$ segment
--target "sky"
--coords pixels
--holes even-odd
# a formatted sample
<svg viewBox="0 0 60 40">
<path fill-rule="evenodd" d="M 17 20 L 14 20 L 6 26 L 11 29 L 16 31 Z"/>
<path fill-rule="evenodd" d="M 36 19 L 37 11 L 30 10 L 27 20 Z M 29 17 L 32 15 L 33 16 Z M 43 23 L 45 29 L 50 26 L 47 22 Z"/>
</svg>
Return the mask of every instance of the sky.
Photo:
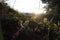
<svg viewBox="0 0 60 40">
<path fill-rule="evenodd" d="M 43 4 L 40 0 L 8 0 L 10 1 L 6 1 L 10 7 L 15 9 L 16 10 L 20 12 L 31 13 L 43 13 L 45 9 L 43 7 L 47 5 L 45 4 Z M 15 1 L 15 3 L 13 2 Z M 14 7 L 13 8 L 13 6 L 14 6 Z"/>
<path fill-rule="evenodd" d="M 1 0 L 0 0 L 1 3 L 3 1 Z"/>
</svg>

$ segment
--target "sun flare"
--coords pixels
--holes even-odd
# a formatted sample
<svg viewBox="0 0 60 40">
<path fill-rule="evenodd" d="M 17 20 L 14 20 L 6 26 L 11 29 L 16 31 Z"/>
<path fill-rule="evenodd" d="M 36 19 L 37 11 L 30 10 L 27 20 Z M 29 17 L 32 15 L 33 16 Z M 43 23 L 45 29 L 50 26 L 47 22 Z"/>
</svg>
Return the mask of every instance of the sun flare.
<svg viewBox="0 0 60 40">
<path fill-rule="evenodd" d="M 46 9 L 44 8 L 42 9 L 40 9 L 33 14 L 37 14 L 35 15 L 39 14 L 46 13 Z"/>
</svg>

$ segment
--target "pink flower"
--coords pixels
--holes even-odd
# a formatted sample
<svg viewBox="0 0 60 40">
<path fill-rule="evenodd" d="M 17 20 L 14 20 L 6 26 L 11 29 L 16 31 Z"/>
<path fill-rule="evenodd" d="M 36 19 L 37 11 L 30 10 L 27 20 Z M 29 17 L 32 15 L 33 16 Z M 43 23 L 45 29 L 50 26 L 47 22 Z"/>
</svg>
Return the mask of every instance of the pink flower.
<svg viewBox="0 0 60 40">
<path fill-rule="evenodd" d="M 13 40 L 21 33 L 18 32 L 21 32 L 19 30 L 13 34 L 12 39 Z"/>
</svg>

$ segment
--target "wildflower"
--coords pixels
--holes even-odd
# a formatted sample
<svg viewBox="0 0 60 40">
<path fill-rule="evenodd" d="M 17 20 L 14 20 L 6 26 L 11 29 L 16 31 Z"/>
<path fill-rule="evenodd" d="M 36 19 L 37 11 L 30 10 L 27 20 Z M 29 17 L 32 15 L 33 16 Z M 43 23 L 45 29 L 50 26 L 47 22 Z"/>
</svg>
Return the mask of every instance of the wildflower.
<svg viewBox="0 0 60 40">
<path fill-rule="evenodd" d="M 21 31 L 19 30 L 13 34 L 12 39 L 13 40 L 20 34 L 19 32 Z"/>
<path fill-rule="evenodd" d="M 45 19 L 44 17 L 43 22 L 46 23 L 48 19 L 46 17 Z"/>
</svg>

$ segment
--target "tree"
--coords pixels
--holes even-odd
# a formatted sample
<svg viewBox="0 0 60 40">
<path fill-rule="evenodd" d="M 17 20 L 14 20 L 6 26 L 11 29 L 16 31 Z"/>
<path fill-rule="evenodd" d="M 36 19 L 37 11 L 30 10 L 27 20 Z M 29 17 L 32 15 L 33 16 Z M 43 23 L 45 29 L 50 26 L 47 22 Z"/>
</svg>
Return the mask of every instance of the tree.
<svg viewBox="0 0 60 40">
<path fill-rule="evenodd" d="M 52 18 L 53 18 L 53 21 L 57 21 L 60 20 L 60 14 L 59 9 L 60 11 L 59 5 L 60 7 L 60 1 L 59 3 L 60 0 L 42 0 L 43 3 L 47 3 L 48 4 L 47 11 L 47 16 L 49 20 Z"/>
<path fill-rule="evenodd" d="M 59 23 L 60 23 L 60 0 L 42 0 L 43 3 L 47 3 L 48 4 L 48 7 L 47 7 L 47 16 L 50 21 L 50 19 L 53 19 L 52 22 L 54 21 L 54 23 L 58 24 L 57 29 L 55 30 L 55 32 L 53 30 L 50 30 L 50 40 L 53 40 L 52 38 L 54 38 L 55 40 L 60 40 L 60 37 L 59 36 L 60 36 L 59 32 L 60 33 Z M 57 35 L 53 37 L 53 35 Z M 54 24 L 55 25 L 55 24 Z M 52 28 L 51 28 L 52 29 Z M 54 34 L 53 33 L 54 33 Z M 53 35 L 52 34 L 53 34 Z M 51 35 L 52 35 L 52 36 Z M 55 38 L 54 37 L 55 37 Z"/>
</svg>

